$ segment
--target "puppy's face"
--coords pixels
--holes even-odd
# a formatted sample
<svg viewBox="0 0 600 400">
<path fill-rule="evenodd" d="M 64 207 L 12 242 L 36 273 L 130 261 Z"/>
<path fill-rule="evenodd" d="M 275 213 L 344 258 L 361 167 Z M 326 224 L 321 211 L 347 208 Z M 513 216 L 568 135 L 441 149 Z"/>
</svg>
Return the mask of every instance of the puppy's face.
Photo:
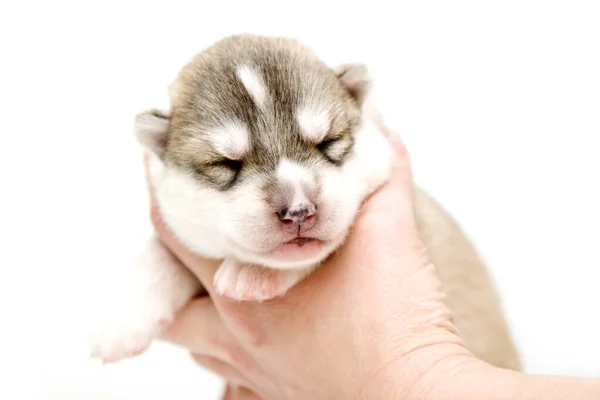
<svg viewBox="0 0 600 400">
<path fill-rule="evenodd" d="M 201 54 L 182 70 L 172 89 L 172 109 L 169 114 L 153 110 L 137 116 L 138 139 L 154 152 L 163 167 L 162 173 L 153 181 L 160 206 L 167 222 L 180 238 L 200 253 L 217 257 L 233 256 L 243 261 L 279 268 L 296 268 L 313 264 L 327 257 L 342 241 L 373 181 L 381 180 L 387 157 L 385 146 L 363 117 L 362 107 L 369 85 L 366 69 L 358 65 L 346 66 L 335 71 L 330 69 L 295 41 L 244 36 L 236 36 L 218 43 Z"/>
</svg>

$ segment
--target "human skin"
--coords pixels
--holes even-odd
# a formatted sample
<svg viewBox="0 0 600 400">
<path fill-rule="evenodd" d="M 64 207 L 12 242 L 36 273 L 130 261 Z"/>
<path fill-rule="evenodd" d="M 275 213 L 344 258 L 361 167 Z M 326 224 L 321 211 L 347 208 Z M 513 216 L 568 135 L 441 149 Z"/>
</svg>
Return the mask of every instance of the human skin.
<svg viewBox="0 0 600 400">
<path fill-rule="evenodd" d="M 192 301 L 182 310 L 164 336 L 166 340 L 184 347 L 193 353 L 196 361 L 223 377 L 230 385 L 224 397 L 230 399 L 495 399 L 600 399 L 600 381 L 557 377 L 536 377 L 496 368 L 474 358 L 466 348 L 453 323 L 451 311 L 444 305 L 439 281 L 418 233 L 412 207 L 413 182 L 408 154 L 398 135 L 390 133 L 389 137 L 395 151 L 391 180 L 365 203 L 344 245 L 316 271 L 289 291 L 284 297 L 261 303 L 234 301 L 218 295 L 212 288 L 212 279 L 221 261 L 203 259 L 185 249 L 169 231 L 152 201 L 152 222 L 161 239 L 181 261 L 197 275 L 209 294 Z"/>
</svg>

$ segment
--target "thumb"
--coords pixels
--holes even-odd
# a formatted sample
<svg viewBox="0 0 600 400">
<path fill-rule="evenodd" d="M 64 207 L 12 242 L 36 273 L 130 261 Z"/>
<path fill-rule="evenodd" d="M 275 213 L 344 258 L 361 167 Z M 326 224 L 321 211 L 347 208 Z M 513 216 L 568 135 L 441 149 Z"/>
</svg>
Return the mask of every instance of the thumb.
<svg viewBox="0 0 600 400">
<path fill-rule="evenodd" d="M 362 213 L 367 214 L 373 214 L 377 215 L 382 214 L 396 224 L 399 218 L 405 223 L 407 219 L 411 218 L 413 214 L 413 201 L 414 187 L 412 171 L 409 154 L 406 147 L 399 134 L 391 130 L 383 129 L 392 148 L 390 177 L 387 182 L 372 195 L 363 206 Z"/>
<path fill-rule="evenodd" d="M 410 192 L 413 190 L 413 177 L 409 153 L 401 137 L 396 131 L 386 130 L 386 135 L 392 149 L 392 171 L 390 180 L 388 185 Z"/>
<path fill-rule="evenodd" d="M 392 171 L 391 178 L 386 186 L 399 186 L 409 191 L 412 191 L 413 179 L 410 158 L 406 147 L 399 133 L 389 127 L 379 113 L 372 109 L 372 120 L 384 136 L 387 138 L 392 149 Z"/>
</svg>

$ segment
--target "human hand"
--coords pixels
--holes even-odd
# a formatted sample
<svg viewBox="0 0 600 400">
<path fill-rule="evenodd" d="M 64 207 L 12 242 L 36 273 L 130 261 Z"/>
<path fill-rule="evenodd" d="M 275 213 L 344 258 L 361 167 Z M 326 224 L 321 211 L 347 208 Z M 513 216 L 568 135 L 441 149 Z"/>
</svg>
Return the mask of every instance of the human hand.
<svg viewBox="0 0 600 400">
<path fill-rule="evenodd" d="M 161 239 L 198 277 L 210 295 L 192 301 L 179 315 L 164 338 L 189 349 L 197 361 L 222 376 L 231 384 L 247 388 L 263 399 L 284 399 L 394 398 L 393 393 L 402 398 L 415 398 L 434 382 L 431 375 L 451 360 L 471 358 L 453 326 L 450 312 L 444 305 L 439 283 L 418 232 L 413 212 L 413 183 L 407 151 L 397 135 L 392 133 L 388 136 L 395 150 L 391 180 L 365 203 L 344 245 L 310 276 L 291 289 L 284 297 L 261 303 L 232 301 L 215 293 L 212 282 L 220 261 L 202 259 L 184 248 L 170 233 L 153 202 L 152 220 Z"/>
</svg>

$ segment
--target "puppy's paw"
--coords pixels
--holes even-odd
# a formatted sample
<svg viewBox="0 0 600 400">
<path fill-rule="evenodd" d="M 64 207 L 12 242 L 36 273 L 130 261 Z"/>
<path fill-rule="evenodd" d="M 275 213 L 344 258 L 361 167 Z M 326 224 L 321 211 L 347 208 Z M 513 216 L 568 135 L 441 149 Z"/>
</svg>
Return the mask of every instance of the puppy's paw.
<svg viewBox="0 0 600 400">
<path fill-rule="evenodd" d="M 282 296 L 305 275 L 305 271 L 295 270 L 281 270 L 252 265 L 241 264 L 235 261 L 229 259 L 224 261 L 215 275 L 213 284 L 216 290 L 219 294 L 235 300 L 244 301 L 263 301 Z"/>
<path fill-rule="evenodd" d="M 97 313 L 98 326 L 92 332 L 90 339 L 90 357 L 99 359 L 104 362 L 115 362 L 138 355 L 150 347 L 152 341 L 161 335 L 164 329 L 171 324 L 176 312 L 186 304 L 201 287 L 199 281 L 168 252 L 155 237 L 152 237 L 138 259 L 127 269 L 115 287 L 108 290 Z"/>
<path fill-rule="evenodd" d="M 98 359 L 104 363 L 111 363 L 134 357 L 146 351 L 152 343 L 172 321 L 175 313 L 155 303 L 155 307 L 140 307 L 136 309 L 131 308 L 129 313 L 122 309 L 116 312 L 120 315 L 112 315 L 112 323 L 108 324 L 101 330 L 95 333 L 91 338 L 90 349 L 92 358 Z"/>
</svg>

